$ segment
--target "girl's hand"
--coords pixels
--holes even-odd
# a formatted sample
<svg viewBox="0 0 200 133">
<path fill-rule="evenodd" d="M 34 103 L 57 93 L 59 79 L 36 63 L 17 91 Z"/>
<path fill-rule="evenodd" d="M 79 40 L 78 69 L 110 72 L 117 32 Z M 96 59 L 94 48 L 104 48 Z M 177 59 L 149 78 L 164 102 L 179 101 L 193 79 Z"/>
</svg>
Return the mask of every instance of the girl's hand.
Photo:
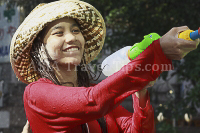
<svg viewBox="0 0 200 133">
<path fill-rule="evenodd" d="M 157 80 L 153 81 L 149 82 L 150 83 L 141 90 L 137 92 L 135 92 L 136 95 L 139 99 L 139 105 L 141 108 L 145 108 L 146 106 L 147 99 L 148 97 L 147 92 L 147 88 L 152 87 L 156 81 Z"/>
<path fill-rule="evenodd" d="M 173 28 L 165 34 L 165 35 L 160 38 L 160 45 L 164 53 L 168 59 L 175 60 L 179 60 L 183 58 L 189 52 L 196 49 L 199 43 L 199 40 L 194 41 L 190 41 L 179 38 L 178 39 L 178 34 L 183 31 L 188 30 L 190 29 L 186 26 L 181 26 L 183 27 L 175 27 Z"/>
<path fill-rule="evenodd" d="M 145 108 L 146 107 L 147 97 L 147 89 L 145 88 L 137 92 L 135 92 L 136 95 L 139 99 L 139 105 L 141 108 Z"/>
</svg>

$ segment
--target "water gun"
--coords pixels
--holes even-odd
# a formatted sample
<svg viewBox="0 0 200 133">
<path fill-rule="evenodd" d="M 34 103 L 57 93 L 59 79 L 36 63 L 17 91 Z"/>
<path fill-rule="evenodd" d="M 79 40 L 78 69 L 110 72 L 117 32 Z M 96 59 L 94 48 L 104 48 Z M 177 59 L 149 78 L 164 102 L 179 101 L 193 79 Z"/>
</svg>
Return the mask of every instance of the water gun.
<svg viewBox="0 0 200 133">
<path fill-rule="evenodd" d="M 102 63 L 101 67 L 103 72 L 105 76 L 109 76 L 121 69 L 122 67 L 130 62 L 130 60 L 133 60 L 138 56 L 154 41 L 160 38 L 160 36 L 156 33 L 151 33 L 147 35 L 146 35 L 142 41 L 138 43 L 136 43 L 132 46 L 127 46 L 117 51 L 106 58 Z M 197 39 L 200 38 L 200 27 L 199 29 L 195 31 L 191 30 L 186 30 L 180 33 L 179 33 L 178 37 L 183 39 L 192 41 Z"/>
<path fill-rule="evenodd" d="M 160 38 L 160 36 L 156 33 L 151 33 L 147 35 L 146 35 L 142 41 L 138 43 L 135 43 L 128 51 L 127 55 L 129 59 L 129 60 L 133 60 L 139 55 L 151 44 L 152 44 L 152 42 Z"/>
<path fill-rule="evenodd" d="M 131 48 L 132 49 L 128 50 L 128 58 L 132 60 L 133 60 L 141 53 L 155 40 L 159 39 L 161 37 L 156 33 L 151 33 L 148 35 L 144 36 L 144 39 L 139 43 L 134 44 Z M 193 41 L 199 38 L 200 38 L 200 26 L 199 29 L 195 31 L 191 30 L 186 30 L 180 33 L 179 33 L 178 37 L 183 39 Z"/>
</svg>

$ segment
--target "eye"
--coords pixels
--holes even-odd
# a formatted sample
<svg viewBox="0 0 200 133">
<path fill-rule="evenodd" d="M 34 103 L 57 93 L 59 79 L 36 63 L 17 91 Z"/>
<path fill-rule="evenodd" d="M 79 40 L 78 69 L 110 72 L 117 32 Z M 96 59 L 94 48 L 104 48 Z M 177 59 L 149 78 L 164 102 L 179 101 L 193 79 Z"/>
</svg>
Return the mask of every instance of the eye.
<svg viewBox="0 0 200 133">
<path fill-rule="evenodd" d="M 62 31 L 58 31 L 58 32 L 53 33 L 53 35 L 63 35 L 63 32 Z"/>
<path fill-rule="evenodd" d="M 77 34 L 81 33 L 80 32 L 80 29 L 76 28 L 78 29 L 72 29 L 72 33 Z"/>
</svg>

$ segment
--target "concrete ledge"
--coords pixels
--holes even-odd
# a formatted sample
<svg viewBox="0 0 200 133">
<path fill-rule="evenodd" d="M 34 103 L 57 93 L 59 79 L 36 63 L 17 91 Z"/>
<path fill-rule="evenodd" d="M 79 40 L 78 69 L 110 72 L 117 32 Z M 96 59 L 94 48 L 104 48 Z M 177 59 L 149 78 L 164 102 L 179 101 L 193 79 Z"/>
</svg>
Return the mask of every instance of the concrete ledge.
<svg viewBox="0 0 200 133">
<path fill-rule="evenodd" d="M 10 113 L 7 111 L 0 111 L 0 128 L 9 128 L 10 126 Z"/>
</svg>

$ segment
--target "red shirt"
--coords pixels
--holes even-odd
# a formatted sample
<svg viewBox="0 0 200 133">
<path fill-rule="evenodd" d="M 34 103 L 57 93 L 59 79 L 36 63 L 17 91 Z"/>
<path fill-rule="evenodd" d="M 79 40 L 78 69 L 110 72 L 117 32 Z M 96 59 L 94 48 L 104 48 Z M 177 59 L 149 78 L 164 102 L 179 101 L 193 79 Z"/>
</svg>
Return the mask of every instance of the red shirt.
<svg viewBox="0 0 200 133">
<path fill-rule="evenodd" d="M 82 133 L 80 124 L 88 123 L 90 133 L 101 133 L 101 129 L 96 119 L 103 117 L 106 119 L 108 133 L 115 133 L 119 132 L 128 133 L 154 133 L 154 112 L 148 96 L 148 100 L 144 109 L 140 109 L 138 99 L 135 95 L 134 92 L 138 91 L 145 87 L 150 81 L 154 81 L 160 74 L 163 70 L 163 66 L 171 66 L 172 64 L 171 60 L 167 59 L 162 50 L 159 43 L 159 40 L 155 41 L 141 54 L 137 58 L 126 65 L 119 71 L 108 77 L 97 85 L 89 87 L 68 87 L 56 85 L 49 80 L 44 78 L 30 84 L 26 88 L 24 94 L 24 105 L 27 117 L 30 123 L 30 125 L 34 133 L 64 133 L 68 132 L 73 133 Z M 120 105 L 123 100 L 130 95 L 133 95 L 134 103 L 134 113 L 129 112 Z"/>
</svg>

